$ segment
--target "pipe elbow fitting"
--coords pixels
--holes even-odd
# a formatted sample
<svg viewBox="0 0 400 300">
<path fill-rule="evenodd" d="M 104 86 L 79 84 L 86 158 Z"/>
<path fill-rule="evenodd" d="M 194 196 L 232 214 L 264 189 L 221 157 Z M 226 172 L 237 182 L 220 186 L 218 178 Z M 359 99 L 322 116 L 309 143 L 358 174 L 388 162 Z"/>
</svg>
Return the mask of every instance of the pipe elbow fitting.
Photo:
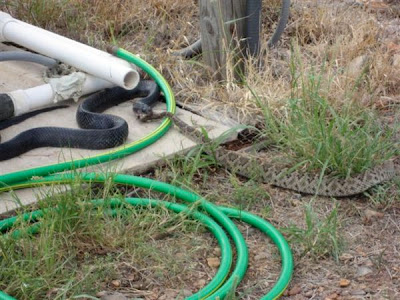
<svg viewBox="0 0 400 300">
<path fill-rule="evenodd" d="M 14 107 L 14 103 L 11 96 L 9 94 L 5 93 L 1 93 L 0 96 L 0 121 L 5 120 L 14 116 L 15 109 Z"/>
</svg>

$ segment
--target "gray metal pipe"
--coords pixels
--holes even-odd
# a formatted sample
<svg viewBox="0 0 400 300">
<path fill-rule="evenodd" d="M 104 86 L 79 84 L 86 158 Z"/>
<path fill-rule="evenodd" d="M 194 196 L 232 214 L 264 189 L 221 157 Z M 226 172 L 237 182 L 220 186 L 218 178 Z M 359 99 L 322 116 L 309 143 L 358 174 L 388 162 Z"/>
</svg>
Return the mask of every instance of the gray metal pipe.
<svg viewBox="0 0 400 300">
<path fill-rule="evenodd" d="M 43 65 L 50 68 L 56 66 L 57 62 L 55 59 L 45 56 L 29 52 L 23 51 L 2 51 L 4 52 L 0 52 L 0 62 L 3 61 L 20 61 L 31 62 Z"/>
</svg>

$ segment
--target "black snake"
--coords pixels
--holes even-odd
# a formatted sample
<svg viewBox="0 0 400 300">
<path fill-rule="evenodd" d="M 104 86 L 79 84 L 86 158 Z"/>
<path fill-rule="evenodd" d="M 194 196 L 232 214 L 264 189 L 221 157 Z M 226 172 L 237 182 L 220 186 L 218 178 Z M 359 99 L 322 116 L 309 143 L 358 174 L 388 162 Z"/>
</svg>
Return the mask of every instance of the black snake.
<svg viewBox="0 0 400 300">
<path fill-rule="evenodd" d="M 158 86 L 154 81 L 147 80 L 143 80 L 132 90 L 127 90 L 117 87 L 106 89 L 90 96 L 79 105 L 76 115 L 76 119 L 80 129 L 56 127 L 43 127 L 33 128 L 20 133 L 13 138 L 0 144 L 0 161 L 7 160 L 22 154 L 30 150 L 41 147 L 64 147 L 88 149 L 102 149 L 115 147 L 123 144 L 128 135 L 128 125 L 126 121 L 120 117 L 108 114 L 102 114 L 102 112 L 111 107 L 132 99 L 141 97 L 142 99 L 134 104 L 133 109 L 135 113 L 140 113 L 147 114 L 151 109 L 151 105 L 155 103 L 160 97 L 160 90 Z M 0 128 L 5 128 L 17 123 L 12 119 L 0 122 Z M 30 115 L 19 117 L 19 122 L 36 113 Z"/>
</svg>

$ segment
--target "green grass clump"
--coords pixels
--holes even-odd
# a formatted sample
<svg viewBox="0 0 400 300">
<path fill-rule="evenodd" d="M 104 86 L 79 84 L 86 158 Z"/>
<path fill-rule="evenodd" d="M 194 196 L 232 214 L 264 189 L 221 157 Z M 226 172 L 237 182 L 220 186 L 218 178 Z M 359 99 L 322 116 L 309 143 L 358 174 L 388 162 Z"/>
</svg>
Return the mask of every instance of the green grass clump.
<svg viewBox="0 0 400 300">
<path fill-rule="evenodd" d="M 193 148 L 187 155 L 183 156 L 177 156 L 171 159 L 167 159 L 166 161 L 168 168 L 167 176 L 169 181 L 174 185 L 189 189 L 196 189 L 196 182 L 205 183 L 209 178 L 207 171 L 207 169 L 215 164 L 214 158 L 210 155 L 204 152 L 206 146 L 208 149 L 210 145 L 202 145 L 202 146 Z"/>
<path fill-rule="evenodd" d="M 251 180 L 241 183 L 236 177 L 231 175 L 230 180 L 233 188 L 231 197 L 230 201 L 240 209 L 246 210 L 250 209 L 256 205 L 261 204 L 264 208 L 263 213 L 268 213 L 270 208 L 267 204 L 267 201 L 271 198 L 268 192 L 266 191 L 264 186 L 255 181 Z"/>
<path fill-rule="evenodd" d="M 393 156 L 397 150 L 392 139 L 394 130 L 380 125 L 377 116 L 373 111 L 358 105 L 349 97 L 348 101 L 339 103 L 329 99 L 329 95 L 332 91 L 331 80 L 326 81 L 326 75 L 323 68 L 320 73 L 303 74 L 299 75 L 294 63 L 292 63 L 292 84 L 291 97 L 284 108 L 278 112 L 273 112 L 266 105 L 262 106 L 265 118 L 265 135 L 285 153 L 293 165 L 305 165 L 310 170 L 316 169 L 344 177 L 361 172 Z"/>
<path fill-rule="evenodd" d="M 393 207 L 395 204 L 400 202 L 400 178 L 396 178 L 390 182 L 385 183 L 374 187 L 369 191 L 365 193 L 365 194 L 370 201 L 373 206 L 378 209 L 386 210 Z"/>
<path fill-rule="evenodd" d="M 337 262 L 343 248 L 343 239 L 339 232 L 340 227 L 341 225 L 338 216 L 338 207 L 334 207 L 325 217 L 320 217 L 315 213 L 311 204 L 305 206 L 305 228 L 301 228 L 295 225 L 292 225 L 287 228 L 280 229 L 284 232 L 288 234 L 288 238 L 291 244 L 296 245 L 300 251 L 300 256 L 310 255 L 312 258 L 319 259 L 326 257 L 333 257 Z"/>
</svg>

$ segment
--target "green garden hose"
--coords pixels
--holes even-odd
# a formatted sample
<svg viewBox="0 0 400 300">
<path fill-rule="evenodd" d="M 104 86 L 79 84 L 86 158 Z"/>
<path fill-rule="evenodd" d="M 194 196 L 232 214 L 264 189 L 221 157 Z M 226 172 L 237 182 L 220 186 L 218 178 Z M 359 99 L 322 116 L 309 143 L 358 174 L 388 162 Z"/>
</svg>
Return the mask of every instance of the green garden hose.
<svg viewBox="0 0 400 300">
<path fill-rule="evenodd" d="M 199 212 L 192 212 L 187 206 L 175 203 L 151 199 L 127 198 L 123 201 L 116 199 L 110 199 L 106 201 L 102 199 L 98 200 L 92 200 L 91 203 L 95 208 L 107 203 L 107 206 L 112 208 L 111 213 L 112 217 L 118 215 L 116 208 L 125 205 L 152 207 L 164 207 L 177 213 L 184 212 L 191 217 L 201 222 L 209 228 L 218 241 L 221 249 L 221 262 L 220 267 L 212 281 L 208 285 L 192 296 L 188 299 L 202 299 L 213 292 L 215 290 L 224 282 L 230 271 L 232 263 L 232 249 L 228 237 L 222 228 L 211 218 Z M 22 216 L 24 220 L 29 222 L 36 221 L 44 215 L 44 211 L 40 210 L 31 213 L 27 213 Z M 18 218 L 14 218 L 0 223 L 0 231 L 5 231 L 13 227 Z M 39 232 L 40 228 L 40 222 L 37 222 L 26 230 L 28 234 L 34 234 Z M 19 229 L 12 232 L 12 238 L 17 238 L 21 237 L 22 233 Z"/>
<path fill-rule="evenodd" d="M 229 217 L 236 218 L 257 228 L 270 237 L 277 246 L 281 254 L 282 268 L 280 276 L 276 284 L 269 293 L 261 299 L 276 299 L 283 293 L 290 281 L 293 270 L 293 261 L 291 251 L 289 246 L 281 234 L 268 222 L 250 213 L 231 208 L 219 207 L 207 201 L 198 195 L 168 184 L 146 178 L 119 174 L 114 174 L 109 177 L 100 173 L 83 173 L 79 174 L 65 173 L 58 175 L 50 175 L 53 173 L 80 168 L 86 166 L 104 162 L 123 157 L 139 150 L 154 142 L 166 132 L 170 125 L 170 121 L 166 118 L 155 131 L 143 138 L 137 141 L 101 155 L 90 157 L 85 159 L 25 170 L 0 176 L 0 192 L 43 185 L 60 184 L 70 183 L 78 178 L 83 182 L 96 182 L 103 183 L 111 179 L 115 184 L 122 184 L 126 186 L 139 187 L 171 195 L 187 203 L 200 203 L 200 206 L 212 219 L 198 212 L 192 212 L 184 205 L 149 199 L 126 198 L 122 203 L 118 200 L 111 200 L 114 206 L 124 204 L 147 206 L 163 206 L 176 212 L 185 211 L 192 217 L 202 221 L 216 237 L 221 248 L 221 265 L 215 276 L 205 288 L 186 299 L 223 299 L 244 277 L 248 262 L 248 251 L 243 237 L 236 226 Z M 114 48 L 113 52 L 118 56 L 137 65 L 146 71 L 160 86 L 166 98 L 168 111 L 175 113 L 175 103 L 173 94 L 167 82 L 154 68 L 125 50 Z M 0 222 L 0 234 L 4 234 L 14 226 L 17 218 L 13 217 Z M 232 251 L 224 230 L 228 233 L 235 246 L 237 259 L 233 270 L 231 270 L 232 258 Z M 36 211 L 22 216 L 25 221 L 34 221 L 41 217 L 42 211 Z M 30 228 L 30 233 L 37 233 L 40 228 L 40 223 L 34 223 Z M 14 298 L 0 291 L 0 300 L 15 300 Z M 93 203 L 102 204 L 104 200 L 93 200 Z M 18 231 L 13 231 L 13 235 L 18 236 Z"/>
</svg>

